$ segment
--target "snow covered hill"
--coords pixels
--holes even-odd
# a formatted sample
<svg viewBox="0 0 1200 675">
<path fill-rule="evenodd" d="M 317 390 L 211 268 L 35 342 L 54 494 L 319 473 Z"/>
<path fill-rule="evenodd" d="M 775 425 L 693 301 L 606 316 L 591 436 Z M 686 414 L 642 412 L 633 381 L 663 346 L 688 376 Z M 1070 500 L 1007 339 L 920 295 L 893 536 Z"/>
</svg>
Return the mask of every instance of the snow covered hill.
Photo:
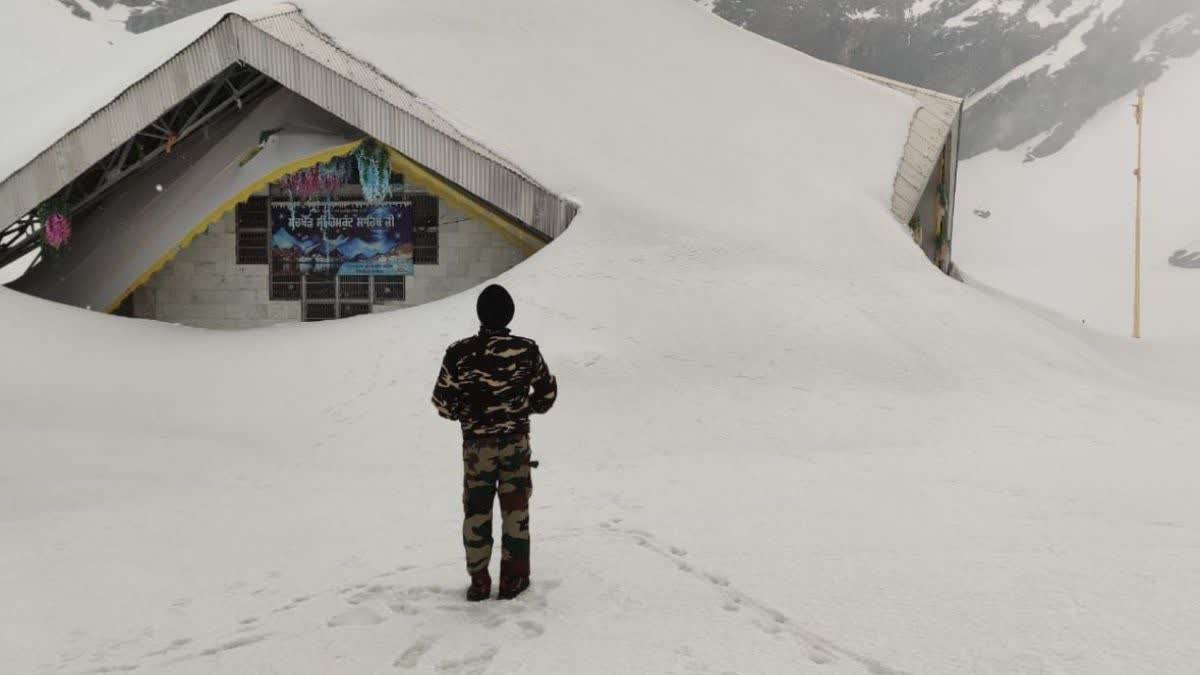
<svg viewBox="0 0 1200 675">
<path fill-rule="evenodd" d="M 1200 313 L 1194 306 L 1200 291 L 1200 233 L 1190 186 L 1197 183 L 1194 149 L 1200 144 L 1197 53 L 1200 48 L 1200 3 L 1196 0 L 855 0 L 839 2 L 792 2 L 784 0 L 719 0 L 711 6 L 717 14 L 747 28 L 820 57 L 938 89 L 969 96 L 964 123 L 963 156 L 978 155 L 961 166 L 956 261 L 972 279 L 1112 334 L 1130 331 L 1134 139 L 1129 103 L 1140 84 L 1152 90 L 1147 145 L 1146 330 L 1156 337 L 1200 336 Z"/>
<path fill-rule="evenodd" d="M 964 155 L 969 156 L 993 149 L 1027 148 L 1031 157 L 1046 157 L 1065 147 L 1088 119 L 1116 99 L 1161 76 L 1165 62 L 1200 51 L 1200 4 L 1195 0 L 835 0 L 715 0 L 712 11 L 738 25 L 818 57 L 953 94 L 973 97 L 964 122 Z"/>
<path fill-rule="evenodd" d="M 965 120 L 963 152 L 967 157 L 990 150 L 1025 147 L 1031 157 L 1046 157 L 1065 147 L 1088 119 L 1117 98 L 1161 77 L 1166 62 L 1200 51 L 1200 2 L 1194 0 L 835 0 L 696 0 L 700 5 L 742 27 L 821 58 L 929 88 L 972 98 Z M 143 32 L 231 0 L 19 0 L 44 4 L 62 3 L 78 16 L 108 26 Z"/>
<path fill-rule="evenodd" d="M 1076 141 L 1057 155 L 1031 163 L 1024 162 L 1024 149 L 987 153 L 960 166 L 960 208 L 956 238 L 957 261 L 971 279 L 1052 308 L 1068 318 L 1122 336 L 1131 331 L 1135 195 L 1136 137 L 1130 96 L 1106 108 L 1082 129 Z M 1145 129 L 1144 302 L 1144 334 L 1160 338 L 1200 338 L 1200 270 L 1188 265 L 1192 253 L 1200 250 L 1200 215 L 1195 207 L 1195 191 L 1200 182 L 1200 165 L 1195 156 L 1200 144 L 1200 87 L 1200 56 L 1172 62 L 1166 75 L 1149 88 Z"/>
<path fill-rule="evenodd" d="M 103 59 L 107 49 L 124 35 L 123 28 L 114 30 L 102 24 L 73 18 L 67 8 L 57 3 L 44 0 L 8 0 L 0 11 L 0 58 L 4 64 L 0 80 L 0 92 L 7 94 L 18 91 L 50 73 L 64 67 L 76 67 L 93 59 Z M 56 102 L 27 100 L 22 104 L 33 110 L 39 105 L 57 104 Z"/>
<path fill-rule="evenodd" d="M 515 162 L 583 205 L 568 233 L 502 278 L 519 302 L 515 330 L 537 338 L 560 380 L 561 402 L 535 429 L 534 588 L 516 602 L 463 606 L 457 431 L 434 416 L 428 398 L 443 345 L 474 329 L 471 293 L 393 314 L 229 334 L 100 316 L 0 290 L 0 336 L 9 353 L 0 400 L 0 591 L 9 620 L 0 636 L 1 671 L 23 673 L 685 673 L 1192 673 L 1200 656 L 1193 634 L 1200 617 L 1200 505 L 1195 491 L 1199 353 L 1192 347 L 1153 350 L 1081 331 L 949 279 L 934 270 L 887 213 L 887 196 L 911 104 L 891 93 L 723 24 L 684 0 L 526 0 L 520 4 L 440 0 L 348 6 L 333 0 L 302 0 L 305 13 L 324 31 L 391 73 Z M 805 106 L 816 91 L 826 106 Z"/>
</svg>

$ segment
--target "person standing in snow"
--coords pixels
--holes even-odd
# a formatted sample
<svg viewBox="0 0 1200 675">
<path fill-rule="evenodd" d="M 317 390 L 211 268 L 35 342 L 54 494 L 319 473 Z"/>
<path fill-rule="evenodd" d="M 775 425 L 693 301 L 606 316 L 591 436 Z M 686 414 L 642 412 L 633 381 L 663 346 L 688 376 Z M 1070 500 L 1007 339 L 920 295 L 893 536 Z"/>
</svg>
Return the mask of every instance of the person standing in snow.
<svg viewBox="0 0 1200 675">
<path fill-rule="evenodd" d="M 431 399 L 440 417 L 460 422 L 462 430 L 464 471 L 463 494 L 464 519 L 463 540 L 471 582 L 466 599 L 476 602 L 490 597 L 491 579 L 488 569 L 493 545 L 492 524 L 493 502 L 498 491 L 503 523 L 499 599 L 512 599 L 530 586 L 530 545 L 528 504 L 532 490 L 529 437 L 529 415 L 547 413 L 556 401 L 557 385 L 534 340 L 512 335 L 507 327 L 515 312 L 512 298 L 502 286 L 493 284 L 484 289 L 477 300 L 477 313 L 482 327 L 477 334 L 449 345 Z"/>
</svg>

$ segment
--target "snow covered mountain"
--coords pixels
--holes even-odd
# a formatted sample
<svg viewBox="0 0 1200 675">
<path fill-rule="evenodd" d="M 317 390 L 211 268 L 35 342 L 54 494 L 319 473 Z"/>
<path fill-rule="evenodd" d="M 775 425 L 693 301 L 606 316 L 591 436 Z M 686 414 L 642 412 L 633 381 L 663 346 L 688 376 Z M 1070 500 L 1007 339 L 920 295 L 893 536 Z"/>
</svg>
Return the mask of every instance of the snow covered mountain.
<svg viewBox="0 0 1200 675">
<path fill-rule="evenodd" d="M 146 31 L 197 12 L 231 2 L 231 0 L 41 0 L 45 2 L 58 2 L 70 9 L 77 17 L 120 26 L 122 30 L 138 33 Z"/>
<path fill-rule="evenodd" d="M 959 213 L 956 234 L 956 255 L 959 266 L 970 279 L 1034 301 L 1072 319 L 1111 333 L 1128 335 L 1132 323 L 1136 142 L 1136 128 L 1129 95 L 1106 107 L 1079 131 L 1077 139 L 1057 154 L 1032 163 L 1024 162 L 1028 148 L 988 152 L 960 165 Z M 1200 218 L 1195 207 L 1195 191 L 1200 182 L 1200 164 L 1195 157 L 1200 144 L 1200 54 L 1168 63 L 1166 74 L 1148 88 L 1144 146 L 1143 333 L 1148 336 L 1184 338 L 1200 336 L 1200 269 L 1195 268 L 1200 245 Z"/>
<path fill-rule="evenodd" d="M 721 16 L 738 25 L 818 57 L 971 99 L 964 121 L 964 157 L 995 149 L 1011 150 L 1038 139 L 1027 151 L 1030 158 L 1049 156 L 1066 145 L 1088 119 L 1117 98 L 1161 77 L 1167 61 L 1200 51 L 1200 0 L 701 0 Z"/>
</svg>

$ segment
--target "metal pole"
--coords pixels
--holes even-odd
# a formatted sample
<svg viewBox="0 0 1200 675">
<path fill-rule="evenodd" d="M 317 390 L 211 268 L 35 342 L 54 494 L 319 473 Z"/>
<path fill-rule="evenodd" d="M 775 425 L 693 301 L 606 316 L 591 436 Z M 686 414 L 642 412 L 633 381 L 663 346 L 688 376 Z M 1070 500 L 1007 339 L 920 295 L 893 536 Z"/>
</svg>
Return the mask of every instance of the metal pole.
<svg viewBox="0 0 1200 675">
<path fill-rule="evenodd" d="M 1139 89 L 1138 98 L 1135 114 L 1137 125 L 1137 168 L 1135 172 L 1137 186 L 1136 195 L 1135 240 L 1134 291 L 1134 312 L 1133 335 L 1135 339 L 1141 339 L 1141 269 L 1142 209 L 1143 125 L 1145 106 L 1144 89 Z"/>
</svg>

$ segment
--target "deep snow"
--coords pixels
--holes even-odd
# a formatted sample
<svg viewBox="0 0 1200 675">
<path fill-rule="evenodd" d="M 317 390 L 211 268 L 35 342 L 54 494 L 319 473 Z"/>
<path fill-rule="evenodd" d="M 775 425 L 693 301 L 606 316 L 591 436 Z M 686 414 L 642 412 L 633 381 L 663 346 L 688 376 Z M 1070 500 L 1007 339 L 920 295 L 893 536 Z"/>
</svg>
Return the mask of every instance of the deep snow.
<svg viewBox="0 0 1200 675">
<path fill-rule="evenodd" d="M 0 404 L 0 594 L 11 617 L 0 637 L 0 652 L 12 672 L 292 673 L 481 672 L 998 673 L 1192 673 L 1200 652 L 1191 636 L 1200 615 L 1200 500 L 1195 490 L 1198 385 L 1177 374 L 1200 365 L 1196 348 L 1130 345 L 947 279 L 931 267 L 886 209 L 911 105 L 908 100 L 725 24 L 686 0 L 527 0 L 519 5 L 446 0 L 412 0 L 360 11 L 314 0 L 302 4 L 320 28 L 384 69 L 540 181 L 581 201 L 582 211 L 565 236 L 501 278 L 517 299 L 516 331 L 538 339 L 560 383 L 561 402 L 534 427 L 537 470 L 532 510 L 534 589 L 514 603 L 464 606 L 456 428 L 436 418 L 428 401 L 442 348 L 474 328 L 472 293 L 397 313 L 231 334 L 111 318 L 0 291 L 3 343 L 24 358 L 8 360 Z"/>
<path fill-rule="evenodd" d="M 1056 155 L 1025 164 L 1023 150 L 989 153 L 961 164 L 955 253 L 958 264 L 976 281 L 1050 308 L 1067 318 L 1116 335 L 1129 335 L 1132 327 L 1136 144 L 1136 130 L 1132 108 L 1135 94 L 1106 108 L 1082 130 L 1078 138 Z M 1200 56 L 1172 62 L 1166 75 L 1147 90 L 1144 148 L 1143 333 L 1147 338 L 1177 341 L 1200 337 L 1200 271 L 1169 264 L 1176 250 L 1200 250 L 1200 216 L 1194 207 L 1196 186 L 1200 184 L 1200 163 L 1195 156 L 1200 136 L 1196 121 L 1200 113 Z M 991 214 L 985 219 L 975 213 L 976 209 Z"/>
</svg>

